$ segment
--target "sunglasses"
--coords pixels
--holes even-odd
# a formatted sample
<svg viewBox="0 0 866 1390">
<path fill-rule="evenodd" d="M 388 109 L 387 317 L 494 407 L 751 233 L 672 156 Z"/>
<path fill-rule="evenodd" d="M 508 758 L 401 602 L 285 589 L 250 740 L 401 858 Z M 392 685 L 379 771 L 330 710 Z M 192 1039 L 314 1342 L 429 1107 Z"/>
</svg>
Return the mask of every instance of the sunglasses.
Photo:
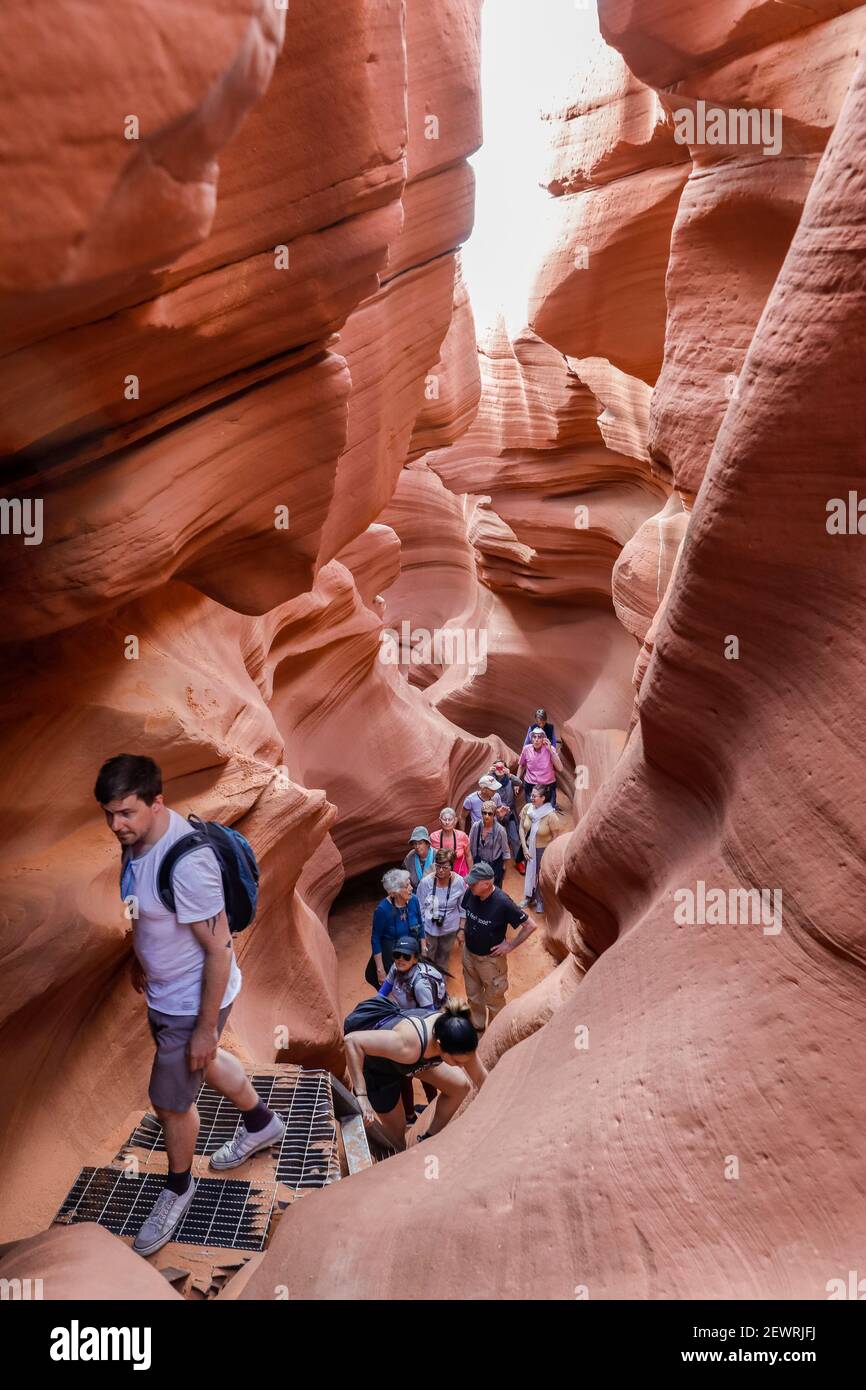
<svg viewBox="0 0 866 1390">
<path fill-rule="evenodd" d="M 482 813 L 483 818 L 485 819 L 489 818 L 493 818 L 494 813 Z"/>
<path fill-rule="evenodd" d="M 414 953 L 394 952 L 393 955 L 393 959 L 409 961 L 414 959 Z"/>
</svg>

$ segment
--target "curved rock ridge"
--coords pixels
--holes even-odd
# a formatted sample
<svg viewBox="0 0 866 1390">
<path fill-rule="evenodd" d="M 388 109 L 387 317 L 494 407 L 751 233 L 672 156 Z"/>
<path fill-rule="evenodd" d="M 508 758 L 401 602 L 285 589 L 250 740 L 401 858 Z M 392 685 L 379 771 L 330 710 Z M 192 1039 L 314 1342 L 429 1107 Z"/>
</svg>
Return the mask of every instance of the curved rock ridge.
<svg viewBox="0 0 866 1390">
<path fill-rule="evenodd" d="M 576 193 L 645 168 L 688 160 L 688 151 L 674 140 L 674 129 L 656 92 L 636 78 L 619 53 L 599 37 L 590 45 L 583 58 L 575 89 L 561 107 L 550 110 L 545 117 L 550 123 L 550 162 L 544 185 L 555 197 Z"/>
<path fill-rule="evenodd" d="M 765 112 L 762 142 L 769 133 L 769 145 L 691 144 L 693 168 L 682 197 L 672 235 L 667 280 L 668 307 L 665 360 L 653 398 L 649 448 L 660 470 L 667 471 L 688 504 L 696 495 L 725 411 L 739 387 L 739 375 L 748 347 L 795 231 L 824 145 L 836 120 L 866 34 L 866 9 L 861 8 L 803 30 L 784 42 L 770 44 L 715 69 L 689 73 L 671 90 L 658 93 L 671 115 L 694 109 L 699 101 L 725 113 Z"/>
<path fill-rule="evenodd" d="M 644 641 L 666 592 L 688 524 L 688 518 L 678 494 L 674 492 L 660 511 L 641 525 L 623 547 L 614 566 L 612 581 L 614 608 L 620 621 L 640 642 Z"/>
<path fill-rule="evenodd" d="M 347 408 L 353 385 L 343 357 L 324 353 L 292 370 L 274 373 L 207 408 L 95 461 L 86 457 L 46 471 L 34 483 L 43 505 L 43 543 L 15 549 L 11 554 L 8 575 L 6 640 L 24 640 L 88 622 L 177 576 L 235 610 L 258 614 L 309 588 L 337 485 L 339 457 L 347 443 Z M 253 483 L 238 487 L 239 472 Z"/>
<path fill-rule="evenodd" d="M 601 32 L 608 43 L 622 54 L 629 67 L 643 82 L 666 87 L 691 72 L 718 64 L 740 53 L 754 51 L 777 40 L 787 38 L 819 22 L 858 8 L 862 0 L 812 0 L 796 4 L 778 4 L 773 0 L 724 0 L 713 6 L 691 6 L 685 9 L 675 0 L 597 0 Z"/>
<path fill-rule="evenodd" d="M 87 44 L 77 44 L 74 7 L 69 7 L 67 43 L 56 44 L 57 7 L 34 6 L 4 14 L 5 94 L 14 101 L 16 119 L 3 119 L 7 139 L 4 220 L 0 227 L 3 296 L 12 294 L 10 321 L 28 321 L 28 334 L 53 309 L 78 317 L 146 271 L 164 267 L 208 233 L 214 217 L 219 154 L 267 86 L 283 36 L 285 14 L 267 0 L 217 0 L 216 5 L 193 3 L 180 9 L 161 0 L 119 0 L 110 14 L 89 17 Z M 86 100 L 61 103 L 63 92 L 86 92 Z M 208 43 L 200 42 L 201 26 L 207 25 Z"/>
<path fill-rule="evenodd" d="M 535 332 L 569 357 L 606 357 L 615 367 L 652 385 L 658 377 L 664 352 L 665 279 L 671 234 L 688 168 L 682 162 L 641 170 L 558 199 L 558 237 L 543 262 L 531 294 L 529 322 Z"/>
<path fill-rule="evenodd" d="M 546 185 L 555 196 L 551 225 L 553 238 L 539 268 L 530 298 L 529 321 L 532 330 L 571 358 L 601 357 L 623 372 L 652 385 L 657 378 L 663 358 L 666 272 L 671 230 L 689 167 L 688 149 L 675 141 L 673 128 L 657 93 L 633 76 L 618 55 L 599 41 L 588 52 L 582 79 L 573 98 L 550 113 L 552 153 Z"/>
<path fill-rule="evenodd" d="M 579 367 L 528 329 L 511 342 L 501 319 L 485 340 L 480 354 L 482 397 L 474 422 L 455 446 L 428 454 L 425 461 L 451 490 L 485 497 L 493 512 L 477 511 L 473 534 L 483 582 L 495 590 L 527 593 L 554 602 L 569 598 L 609 605 L 609 572 L 623 544 L 655 509 L 663 494 L 644 459 L 631 459 L 608 452 L 598 425 L 601 405 L 579 376 Z"/>
<path fill-rule="evenodd" d="M 42 1280 L 42 1295 L 56 1301 L 107 1301 L 180 1300 L 181 1296 L 161 1273 L 103 1228 L 90 1222 L 74 1226 L 56 1227 L 31 1239 L 18 1242 L 0 1258 L 0 1278 L 27 1280 Z"/>
<path fill-rule="evenodd" d="M 448 446 L 461 437 L 473 422 L 481 399 L 481 381 L 474 319 L 468 291 L 463 278 L 458 257 L 454 286 L 454 302 L 451 322 L 438 359 L 425 380 L 424 401 L 416 419 L 409 451 L 409 459 L 420 457 L 426 452 Z"/>
</svg>

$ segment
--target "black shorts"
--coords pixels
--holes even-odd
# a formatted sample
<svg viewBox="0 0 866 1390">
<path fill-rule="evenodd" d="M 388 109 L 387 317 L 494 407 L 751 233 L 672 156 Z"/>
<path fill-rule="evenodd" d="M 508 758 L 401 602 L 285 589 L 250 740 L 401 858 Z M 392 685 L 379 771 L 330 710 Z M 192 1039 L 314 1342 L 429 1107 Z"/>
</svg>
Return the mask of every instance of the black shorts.
<svg viewBox="0 0 866 1390">
<path fill-rule="evenodd" d="M 397 1106 L 400 1102 L 404 1077 L 387 1059 L 368 1058 L 364 1062 L 364 1080 L 370 1105 L 379 1114 L 387 1114 Z"/>
</svg>

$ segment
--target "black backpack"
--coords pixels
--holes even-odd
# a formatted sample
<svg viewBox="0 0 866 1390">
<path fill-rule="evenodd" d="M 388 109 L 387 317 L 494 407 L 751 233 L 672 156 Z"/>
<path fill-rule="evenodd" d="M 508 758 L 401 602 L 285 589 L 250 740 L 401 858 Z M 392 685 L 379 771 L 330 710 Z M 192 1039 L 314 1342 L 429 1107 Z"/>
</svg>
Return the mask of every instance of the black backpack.
<svg viewBox="0 0 866 1390">
<path fill-rule="evenodd" d="M 214 822 L 205 822 L 191 813 L 187 818 L 193 829 L 173 844 L 162 860 L 158 871 L 157 892 L 167 910 L 174 913 L 176 908 L 172 885 L 172 875 L 176 864 L 188 854 L 205 846 L 212 849 L 220 866 L 225 902 L 225 910 L 231 934 L 238 934 L 252 923 L 256 914 L 260 873 L 255 854 L 246 838 L 233 828 Z"/>
<path fill-rule="evenodd" d="M 373 1030 L 386 1019 L 393 1017 L 402 1017 L 401 1011 L 389 998 L 378 994 L 370 998 L 364 999 L 348 1014 L 344 1021 L 343 1028 L 344 1035 L 350 1033 L 369 1029 Z"/>
</svg>

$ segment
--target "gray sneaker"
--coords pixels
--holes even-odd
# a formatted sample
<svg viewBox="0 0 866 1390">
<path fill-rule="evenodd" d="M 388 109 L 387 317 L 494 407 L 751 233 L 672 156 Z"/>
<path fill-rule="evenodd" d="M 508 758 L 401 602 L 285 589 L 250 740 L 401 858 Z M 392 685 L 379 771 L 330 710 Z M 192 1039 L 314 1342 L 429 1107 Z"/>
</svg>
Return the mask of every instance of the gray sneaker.
<svg viewBox="0 0 866 1390">
<path fill-rule="evenodd" d="M 257 1152 L 271 1146 L 282 1139 L 285 1132 L 285 1124 L 278 1114 L 274 1114 L 266 1128 L 250 1134 L 241 1120 L 233 1138 L 216 1151 L 210 1158 L 210 1167 L 220 1170 L 230 1169 L 241 1165 Z"/>
<path fill-rule="evenodd" d="M 132 1247 L 135 1252 L 143 1256 L 148 1256 L 160 1248 L 172 1238 L 191 1204 L 196 1188 L 196 1181 L 191 1178 L 187 1191 L 182 1196 L 171 1192 L 167 1187 L 161 1192 L 149 1214 L 136 1236 Z"/>
</svg>

